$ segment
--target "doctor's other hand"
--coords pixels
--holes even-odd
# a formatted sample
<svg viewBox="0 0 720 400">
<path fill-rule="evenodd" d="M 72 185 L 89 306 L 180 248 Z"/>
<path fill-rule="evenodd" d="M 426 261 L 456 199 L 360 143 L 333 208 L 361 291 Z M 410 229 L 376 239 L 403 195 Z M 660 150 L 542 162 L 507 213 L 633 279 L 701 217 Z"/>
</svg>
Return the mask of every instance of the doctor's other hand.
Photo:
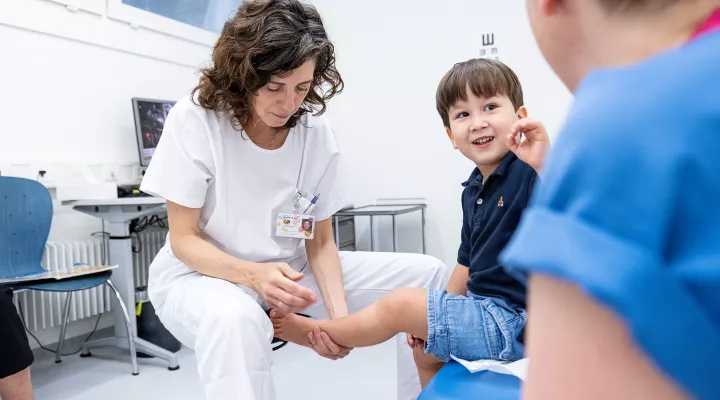
<svg viewBox="0 0 720 400">
<path fill-rule="evenodd" d="M 264 301 L 266 301 L 271 308 L 278 309 L 286 313 L 294 313 L 302 311 L 317 301 L 316 295 L 310 290 L 297 283 L 303 276 L 303 274 L 294 270 L 286 263 L 275 262 L 273 263 L 264 263 L 258 264 L 259 268 L 255 270 L 251 279 L 251 283 L 250 288 L 257 292 Z"/>
<path fill-rule="evenodd" d="M 338 360 L 347 356 L 353 348 L 341 346 L 336 343 L 330 338 L 328 334 L 320 330 L 320 328 L 316 326 L 308 335 L 311 347 L 317 354 L 325 358 L 333 360 Z"/>
<path fill-rule="evenodd" d="M 544 125 L 539 121 L 529 118 L 525 118 L 515 123 L 511 129 L 511 131 L 506 140 L 508 148 L 521 160 L 532 167 L 538 173 L 540 173 L 545 156 L 550 146 L 550 140 Z M 520 133 L 524 134 L 525 138 L 521 141 Z"/>
</svg>

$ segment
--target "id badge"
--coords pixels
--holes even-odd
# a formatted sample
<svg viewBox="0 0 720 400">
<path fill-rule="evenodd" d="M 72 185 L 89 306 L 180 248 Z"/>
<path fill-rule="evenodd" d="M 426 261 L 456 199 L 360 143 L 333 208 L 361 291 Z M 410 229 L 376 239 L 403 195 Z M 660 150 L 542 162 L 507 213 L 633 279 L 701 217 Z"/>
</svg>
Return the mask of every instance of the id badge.
<svg viewBox="0 0 720 400">
<path fill-rule="evenodd" d="M 314 239 L 315 218 L 312 215 L 300 214 L 293 212 L 288 212 L 286 213 L 278 213 L 276 225 L 276 236 L 280 237 L 300 239 Z"/>
</svg>

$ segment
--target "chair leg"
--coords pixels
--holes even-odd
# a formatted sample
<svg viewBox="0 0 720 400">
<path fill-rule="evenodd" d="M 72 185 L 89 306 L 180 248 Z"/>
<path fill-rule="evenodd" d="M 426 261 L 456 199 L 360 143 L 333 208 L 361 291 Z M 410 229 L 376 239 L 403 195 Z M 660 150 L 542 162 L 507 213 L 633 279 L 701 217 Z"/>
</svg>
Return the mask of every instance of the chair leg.
<svg viewBox="0 0 720 400">
<path fill-rule="evenodd" d="M 138 370 L 137 357 L 135 346 L 135 339 L 132 328 L 132 325 L 130 321 L 130 315 L 126 306 L 119 292 L 109 279 L 105 282 L 111 289 L 114 293 L 118 301 L 123 312 L 125 318 L 128 335 L 129 348 L 131 357 L 132 369 L 132 374 L 137 375 L 139 374 Z"/>
<path fill-rule="evenodd" d="M 72 300 L 73 292 L 67 292 L 62 319 L 63 319 L 62 324 L 60 336 L 55 358 L 55 363 L 61 363 L 62 351 L 63 347 L 66 333 L 67 324 L 69 319 L 70 307 Z"/>
</svg>

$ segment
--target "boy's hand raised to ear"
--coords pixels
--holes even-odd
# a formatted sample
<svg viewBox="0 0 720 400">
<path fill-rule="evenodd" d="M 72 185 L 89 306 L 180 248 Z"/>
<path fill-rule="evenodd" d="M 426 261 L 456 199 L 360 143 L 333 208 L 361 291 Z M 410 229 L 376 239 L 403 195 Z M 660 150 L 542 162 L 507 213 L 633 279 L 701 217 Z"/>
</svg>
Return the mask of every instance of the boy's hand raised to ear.
<svg viewBox="0 0 720 400">
<path fill-rule="evenodd" d="M 529 165 L 539 174 L 542 167 L 545 156 L 550 146 L 549 137 L 545 128 L 541 122 L 529 118 L 525 118 L 515 123 L 512 128 L 510 133 L 507 137 L 507 145 L 510 150 L 516 154 L 518 158 Z M 524 134 L 525 138 L 521 140 L 520 133 Z"/>
</svg>

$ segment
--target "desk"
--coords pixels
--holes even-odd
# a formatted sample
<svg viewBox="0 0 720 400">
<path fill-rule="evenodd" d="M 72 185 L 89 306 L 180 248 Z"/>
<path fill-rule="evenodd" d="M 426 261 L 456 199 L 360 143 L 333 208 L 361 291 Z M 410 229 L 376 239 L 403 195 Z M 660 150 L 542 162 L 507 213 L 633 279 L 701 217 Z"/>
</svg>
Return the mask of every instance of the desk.
<svg viewBox="0 0 720 400">
<path fill-rule="evenodd" d="M 170 370 L 178 370 L 177 355 L 137 337 L 137 327 L 135 315 L 135 293 L 133 269 L 132 243 L 129 230 L 129 225 L 132 220 L 146 215 L 159 213 L 166 210 L 166 202 L 163 198 L 151 197 L 129 197 L 123 198 L 100 200 L 85 200 L 63 201 L 62 205 L 72 206 L 74 210 L 99 218 L 105 221 L 109 235 L 109 263 L 119 265 L 113 271 L 111 279 L 129 310 L 136 350 L 168 361 Z M 114 321 L 114 337 L 95 340 L 83 344 L 82 354 L 88 354 L 90 348 L 105 346 L 115 346 L 128 349 L 128 334 L 122 310 L 118 307 L 113 307 Z"/>
<path fill-rule="evenodd" d="M 425 211 L 427 206 L 424 204 L 399 204 L 395 205 L 372 205 L 339 211 L 333 215 L 337 226 L 339 217 L 348 216 L 356 217 L 359 216 L 366 216 L 370 217 L 370 235 L 371 251 L 374 251 L 373 228 L 373 216 L 392 216 L 393 238 L 393 252 L 397 251 L 397 233 L 396 216 L 413 212 L 420 211 L 422 220 L 422 228 L 421 232 L 422 240 L 422 252 L 424 255 L 426 251 L 425 234 Z M 340 243 L 339 237 L 339 230 L 336 230 L 336 243 Z"/>
<path fill-rule="evenodd" d="M 521 386 L 521 380 L 514 376 L 501 374 L 488 371 L 484 371 L 471 374 L 467 369 L 457 362 L 450 362 L 441 368 L 437 375 L 433 378 L 418 398 L 418 400 L 454 400 L 477 399 L 481 398 L 485 400 L 520 400 Z"/>
</svg>

